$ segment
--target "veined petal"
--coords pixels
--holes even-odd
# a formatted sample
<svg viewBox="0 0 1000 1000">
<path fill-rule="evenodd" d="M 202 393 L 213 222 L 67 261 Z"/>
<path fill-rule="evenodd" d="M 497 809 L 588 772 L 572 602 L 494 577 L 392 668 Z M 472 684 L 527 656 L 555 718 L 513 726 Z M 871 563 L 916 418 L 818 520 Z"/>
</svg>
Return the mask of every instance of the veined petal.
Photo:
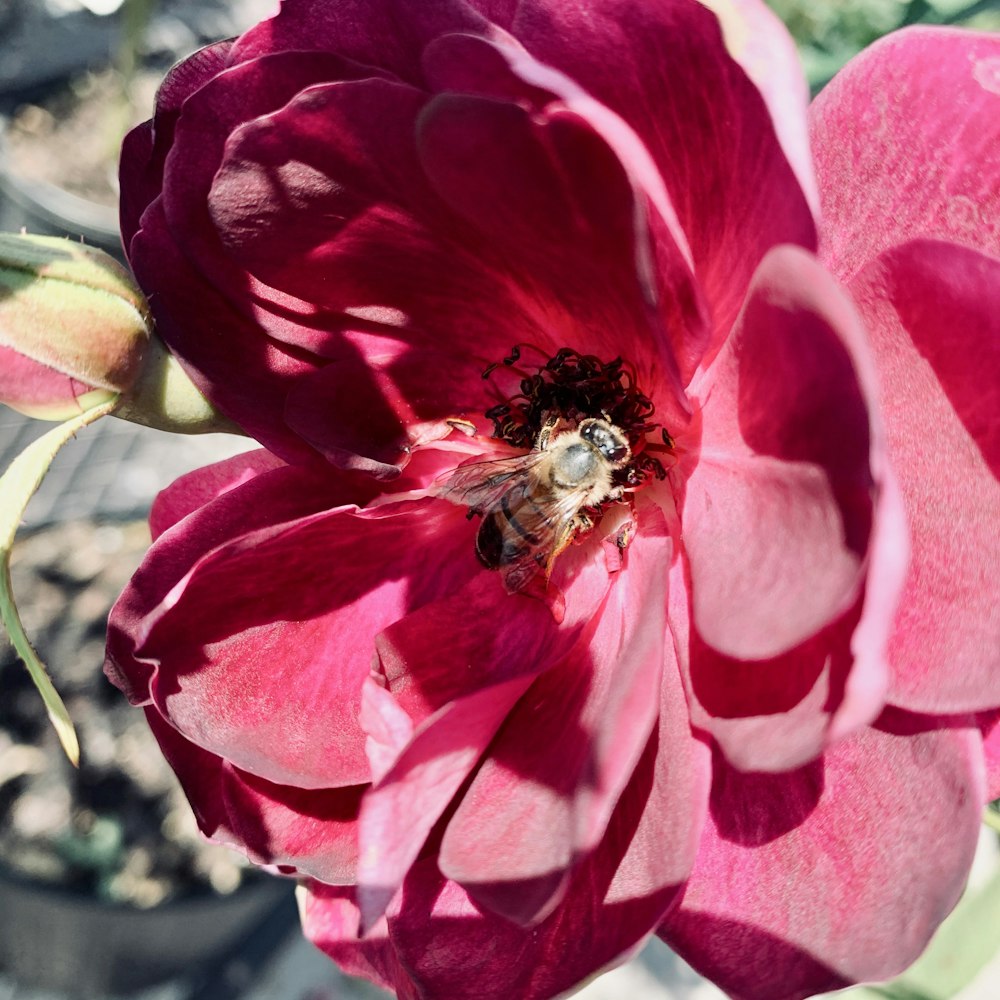
<svg viewBox="0 0 1000 1000">
<path fill-rule="evenodd" d="M 235 768 L 232 764 L 184 739 L 154 708 L 146 708 L 146 717 L 163 753 L 180 780 L 202 832 L 212 840 L 237 849 L 259 864 L 284 867 L 337 884 L 354 882 L 357 870 L 357 819 L 365 786 L 309 790 L 271 783 Z"/>
<path fill-rule="evenodd" d="M 670 543 L 656 509 L 647 507 L 625 561 L 583 640 L 562 663 L 540 676 L 510 714 L 448 824 L 439 852 L 439 865 L 444 875 L 460 883 L 478 904 L 521 924 L 535 924 L 552 910 L 566 886 L 572 866 L 598 846 L 615 803 L 649 740 L 660 706 L 660 691 L 683 702 L 678 673 L 664 646 L 666 598 L 664 566 L 670 562 Z"/>
<path fill-rule="evenodd" d="M 765 252 L 776 243 L 795 243 L 812 250 L 817 242 L 810 206 L 780 145 L 769 105 L 725 46 L 717 19 L 696 0 L 665 0 L 655 3 L 608 0 L 597 5 L 525 0 L 509 8 L 507 17 L 492 11 L 497 23 L 526 46 L 533 59 L 570 77 L 585 93 L 625 121 L 646 148 L 663 182 L 692 256 L 695 271 L 711 312 L 716 346 L 721 343 L 739 311 L 744 290 Z M 796 129 L 782 128 L 783 141 Z"/>
<path fill-rule="evenodd" d="M 362 859 L 359 896 L 365 927 L 372 926 L 385 910 L 437 822 L 477 766 L 483 754 L 501 728 L 515 726 L 518 713 L 511 711 L 539 675 L 558 671 L 557 665 L 584 657 L 574 649 L 587 641 L 590 620 L 596 615 L 609 590 L 608 573 L 597 545 L 594 554 L 566 584 L 564 613 L 558 623 L 547 603 L 531 596 L 506 594 L 497 574 L 484 571 L 466 587 L 448 598 L 426 605 L 387 629 L 378 639 L 378 683 L 385 683 L 389 698 L 370 683 L 362 723 L 370 734 L 369 750 L 377 781 L 364 803 L 361 828 Z M 556 737 L 549 731 L 545 741 L 550 750 Z M 411 725 L 397 715 L 400 710 L 407 713 Z"/>
<path fill-rule="evenodd" d="M 889 649 L 892 672 L 891 702 L 916 712 L 958 712 L 986 710 L 1000 703 L 1000 608 L 996 599 L 996 582 L 1000 573 L 1000 425 L 1000 259 L 937 241 L 916 241 L 888 251 L 858 275 L 850 287 L 869 329 L 880 380 L 889 455 L 900 481 L 912 535 L 912 557 Z"/>
<path fill-rule="evenodd" d="M 640 947 L 651 930 L 678 897 L 678 882 L 694 854 L 708 786 L 707 755 L 672 709 L 661 715 L 664 746 L 654 734 L 617 804 L 600 845 L 574 871 L 562 901 L 543 922 L 527 929 L 477 907 L 460 886 L 443 878 L 433 858 L 420 859 L 414 865 L 388 915 L 388 939 L 400 963 L 389 983 L 402 996 L 437 996 L 466 1000 L 546 1000 L 571 988 L 598 969 L 621 961 Z M 366 944 L 333 935 L 320 937 L 320 912 L 306 919 L 305 932 L 322 948 L 341 960 Z M 321 906 L 322 894 L 306 907 Z M 381 968 L 389 971 L 384 950 Z"/>
<path fill-rule="evenodd" d="M 660 933 L 695 969 L 704 969 L 734 1000 L 795 1000 L 862 981 L 888 978 L 912 963 L 961 894 L 978 838 L 984 785 L 979 730 L 961 728 L 920 731 L 910 718 L 886 718 L 882 728 L 866 730 L 838 743 L 821 760 L 784 775 L 741 775 L 716 759 L 711 810 L 695 868 L 680 906 L 667 918 Z"/>
<path fill-rule="evenodd" d="M 810 108 L 811 132 L 824 224 L 821 257 L 844 282 L 884 251 L 915 238 L 947 239 L 1000 257 L 1000 36 L 945 28 L 914 27 L 879 40 L 854 59 L 826 86 Z"/>
<path fill-rule="evenodd" d="M 362 512 L 351 505 L 322 509 L 337 492 L 352 493 L 350 480 L 288 467 L 270 472 L 226 494 L 162 535 L 112 616 L 109 644 L 109 674 L 137 700 L 150 699 L 189 740 L 272 782 L 308 788 L 334 787 L 367 781 L 369 772 L 358 716 L 362 683 L 368 675 L 377 632 L 422 604 L 461 585 L 463 575 L 477 573 L 469 527 L 460 510 L 443 501 L 405 501 Z M 297 505 L 322 511 L 254 528 L 237 519 L 248 506 L 271 513 Z M 354 483 L 354 495 L 364 499 L 364 478 Z M 390 558 L 371 559 L 371 552 L 392 553 Z M 231 539 L 220 538 L 220 523 Z"/>
<path fill-rule="evenodd" d="M 702 404 L 700 438 L 680 464 L 689 468 L 681 513 L 691 581 L 693 623 L 703 638 L 719 652 L 741 659 L 765 659 L 789 650 L 838 617 L 854 603 L 864 582 L 880 480 L 886 473 L 880 435 L 874 422 L 874 380 L 859 322 L 847 299 L 813 258 L 794 248 L 777 248 L 766 257 L 751 287 L 738 328 L 694 392 Z M 886 515 L 900 518 L 898 509 Z"/>
<path fill-rule="evenodd" d="M 260 529 L 280 530 L 281 525 L 315 513 L 317 509 L 367 502 L 376 491 L 375 484 L 359 478 L 333 477 L 315 468 L 290 467 L 259 452 L 199 469 L 182 478 L 164 492 L 152 518 L 158 539 L 112 610 L 109 625 L 106 673 L 134 704 L 148 704 L 155 665 L 136 654 L 136 648 L 149 626 L 149 619 L 199 559 L 214 548 Z"/>
</svg>

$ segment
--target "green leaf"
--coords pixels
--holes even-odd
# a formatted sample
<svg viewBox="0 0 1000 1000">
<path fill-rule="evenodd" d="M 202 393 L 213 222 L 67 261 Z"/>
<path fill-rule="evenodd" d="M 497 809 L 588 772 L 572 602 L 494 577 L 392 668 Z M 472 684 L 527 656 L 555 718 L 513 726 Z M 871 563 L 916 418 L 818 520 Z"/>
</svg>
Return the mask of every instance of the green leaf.
<svg viewBox="0 0 1000 1000">
<path fill-rule="evenodd" d="M 53 459 L 62 446 L 81 429 L 112 411 L 117 401 L 113 400 L 88 410 L 52 429 L 28 446 L 12 463 L 0 479 L 0 618 L 18 655 L 24 662 L 42 698 L 49 716 L 66 754 L 76 767 L 79 763 L 79 745 L 73 724 L 66 708 L 25 632 L 13 598 L 10 570 L 10 559 L 15 535 L 28 503 L 38 488 Z"/>
</svg>

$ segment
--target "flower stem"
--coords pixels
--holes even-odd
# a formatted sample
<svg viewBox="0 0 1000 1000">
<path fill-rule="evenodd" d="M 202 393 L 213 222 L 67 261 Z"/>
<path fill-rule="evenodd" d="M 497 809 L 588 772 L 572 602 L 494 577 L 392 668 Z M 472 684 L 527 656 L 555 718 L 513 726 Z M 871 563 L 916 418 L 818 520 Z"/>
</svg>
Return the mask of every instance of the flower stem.
<svg viewBox="0 0 1000 1000">
<path fill-rule="evenodd" d="M 111 412 L 117 402 L 117 398 L 90 409 L 52 429 L 35 441 L 17 456 L 0 479 L 0 618 L 18 655 L 24 662 L 41 696 L 65 752 L 75 767 L 79 765 L 79 745 L 73 724 L 64 703 L 56 691 L 46 670 L 27 637 L 13 598 L 10 570 L 10 560 L 14 537 L 28 503 L 38 488 L 57 452 L 79 430 Z"/>
</svg>

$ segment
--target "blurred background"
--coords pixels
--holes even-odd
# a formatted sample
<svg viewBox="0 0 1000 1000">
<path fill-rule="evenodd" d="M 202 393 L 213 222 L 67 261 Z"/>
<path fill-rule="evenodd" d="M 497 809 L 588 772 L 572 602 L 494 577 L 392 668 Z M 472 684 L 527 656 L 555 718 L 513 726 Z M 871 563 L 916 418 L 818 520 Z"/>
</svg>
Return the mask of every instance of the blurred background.
<svg viewBox="0 0 1000 1000">
<path fill-rule="evenodd" d="M 139 712 L 129 709 L 100 673 L 106 612 L 148 545 L 145 517 L 156 493 L 182 473 L 249 447 L 245 439 L 223 435 L 187 439 L 104 419 L 65 447 L 27 511 L 11 570 L 24 621 L 81 731 L 83 765 L 78 772 L 67 765 L 20 661 L 0 637 L 0 1000 L 68 1000 L 125 996 L 153 1000 L 326 1000 L 383 996 L 371 987 L 344 977 L 299 937 L 290 884 L 252 874 L 230 852 L 203 844 L 171 773 L 163 764 Z M 0 230 L 72 236 L 121 257 L 116 216 L 118 147 L 128 127 L 150 116 L 156 86 L 169 66 L 204 44 L 237 34 L 271 11 L 277 0 L 0 0 Z M 917 22 L 1000 30 L 1000 0 L 771 0 L 796 39 L 814 94 L 855 53 L 888 31 Z M 656 941 L 632 962 L 585 987 L 583 1000 L 717 1000 L 723 996 Z M 47 427 L 0 406 L 0 471 Z M 991 1000 L 1000 995 L 1000 965 L 994 960 L 960 995 L 963 1000 Z M 876 994 L 912 1000 L 946 1000 L 959 994 L 945 984 L 932 994 L 905 983 Z M 996 838 L 986 834 L 977 879 L 983 884 L 996 869 Z"/>
</svg>

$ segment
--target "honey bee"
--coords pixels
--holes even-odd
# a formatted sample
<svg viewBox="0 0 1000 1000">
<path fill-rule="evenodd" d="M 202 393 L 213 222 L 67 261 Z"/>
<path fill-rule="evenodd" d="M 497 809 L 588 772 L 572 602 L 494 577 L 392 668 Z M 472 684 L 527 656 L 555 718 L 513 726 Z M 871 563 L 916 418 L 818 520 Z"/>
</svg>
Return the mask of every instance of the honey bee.
<svg viewBox="0 0 1000 1000">
<path fill-rule="evenodd" d="M 559 419 L 548 421 L 540 432 L 532 452 L 514 457 L 475 463 L 458 468 L 444 484 L 440 495 L 483 517 L 476 538 L 476 555 L 486 568 L 499 570 L 506 590 L 512 594 L 523 589 L 541 569 L 548 576 L 555 560 L 577 534 L 594 526 L 585 510 L 619 498 L 624 490 L 613 483 L 613 473 L 628 464 L 632 453 L 623 431 L 603 418 L 586 418 L 574 427 Z"/>
</svg>

